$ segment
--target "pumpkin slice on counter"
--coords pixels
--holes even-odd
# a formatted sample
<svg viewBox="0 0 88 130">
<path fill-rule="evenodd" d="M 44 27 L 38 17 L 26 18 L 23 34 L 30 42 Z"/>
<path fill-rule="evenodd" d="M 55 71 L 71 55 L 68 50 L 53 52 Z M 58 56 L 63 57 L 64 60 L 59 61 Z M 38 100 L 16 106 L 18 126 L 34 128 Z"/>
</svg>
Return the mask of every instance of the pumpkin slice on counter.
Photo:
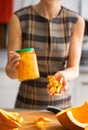
<svg viewBox="0 0 88 130">
<path fill-rule="evenodd" d="M 49 118 L 42 116 L 41 116 L 37 118 L 35 122 L 41 121 L 45 122 L 49 122 L 53 121 Z"/>
<path fill-rule="evenodd" d="M 41 130 L 46 130 L 46 123 L 51 122 L 53 121 L 51 119 L 46 117 L 41 116 L 39 117 L 35 120 L 35 126 Z"/>
<path fill-rule="evenodd" d="M 23 122 L 23 118 L 17 115 L 17 113 L 15 113 L 13 114 L 2 109 L 0 109 L 0 120 L 2 125 L 8 126 L 13 128 L 20 127 L 21 127 L 21 123 Z"/>
<path fill-rule="evenodd" d="M 64 127 L 67 129 L 74 130 L 88 130 L 88 101 L 84 101 L 86 102 L 81 106 L 80 106 L 69 108 L 60 112 L 56 114 L 56 117 L 58 120 L 62 125 Z"/>
</svg>

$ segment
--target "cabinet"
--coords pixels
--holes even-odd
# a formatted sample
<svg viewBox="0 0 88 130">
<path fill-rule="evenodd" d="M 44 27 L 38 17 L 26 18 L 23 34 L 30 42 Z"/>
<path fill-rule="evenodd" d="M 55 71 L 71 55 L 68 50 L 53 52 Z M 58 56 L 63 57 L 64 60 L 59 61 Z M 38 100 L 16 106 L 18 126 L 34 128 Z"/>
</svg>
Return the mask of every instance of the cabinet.
<svg viewBox="0 0 88 130">
<path fill-rule="evenodd" d="M 4 24 L 0 24 L 0 49 L 2 49 L 6 48 L 6 25 Z"/>
<path fill-rule="evenodd" d="M 79 77 L 77 79 L 75 82 L 75 85 L 73 93 L 73 105 L 78 106 L 78 105 L 82 105 L 86 99 L 87 101 L 88 99 L 88 68 L 85 68 L 85 70 L 82 68 L 81 68 Z"/>
<path fill-rule="evenodd" d="M 12 14 L 13 6 L 13 0 L 9 0 L 9 3 L 8 0 L 0 0 L 0 23 L 5 24 L 7 24 L 8 23 L 10 18 Z"/>
<path fill-rule="evenodd" d="M 9 0 L 9 3 L 8 0 L 1 0 L 0 3 L 0 49 L 5 49 L 6 47 L 6 38 L 7 26 L 9 21 L 12 14 L 13 5 L 13 1 L 11 0 Z"/>
</svg>

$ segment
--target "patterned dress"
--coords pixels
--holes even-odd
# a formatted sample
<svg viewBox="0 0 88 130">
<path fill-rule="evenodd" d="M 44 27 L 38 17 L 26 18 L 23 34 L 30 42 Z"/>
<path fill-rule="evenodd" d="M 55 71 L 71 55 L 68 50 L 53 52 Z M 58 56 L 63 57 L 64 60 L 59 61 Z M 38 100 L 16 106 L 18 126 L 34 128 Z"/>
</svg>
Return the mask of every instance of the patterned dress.
<svg viewBox="0 0 88 130">
<path fill-rule="evenodd" d="M 35 48 L 35 51 L 37 55 L 38 65 L 39 66 L 40 78 L 35 80 L 29 80 L 21 82 L 18 93 L 15 106 L 17 108 L 36 109 L 46 109 L 48 105 L 52 105 L 57 107 L 65 109 L 66 108 L 71 107 L 71 96 L 70 87 L 68 87 L 68 90 L 62 94 L 58 96 L 49 96 L 46 89 L 47 83 L 47 77 L 48 75 L 52 75 L 56 73 L 58 71 L 64 70 L 66 68 L 69 54 L 70 42 L 71 36 L 75 25 L 78 19 L 78 14 L 62 6 L 61 9 L 61 10 L 57 17 L 53 18 L 50 20 L 44 17 L 39 15 L 33 8 L 32 6 L 28 6 L 19 10 L 16 12 L 15 13 L 19 19 L 22 31 L 22 48 L 32 47 Z"/>
</svg>

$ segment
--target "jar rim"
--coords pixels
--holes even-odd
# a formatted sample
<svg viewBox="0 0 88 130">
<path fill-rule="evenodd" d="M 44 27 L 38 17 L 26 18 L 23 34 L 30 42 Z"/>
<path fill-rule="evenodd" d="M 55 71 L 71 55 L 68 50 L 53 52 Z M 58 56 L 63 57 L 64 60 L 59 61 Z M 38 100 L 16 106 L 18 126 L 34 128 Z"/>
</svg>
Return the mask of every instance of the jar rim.
<svg viewBox="0 0 88 130">
<path fill-rule="evenodd" d="M 34 48 L 25 48 L 17 50 L 16 51 L 17 53 L 30 51 L 34 51 Z"/>
</svg>

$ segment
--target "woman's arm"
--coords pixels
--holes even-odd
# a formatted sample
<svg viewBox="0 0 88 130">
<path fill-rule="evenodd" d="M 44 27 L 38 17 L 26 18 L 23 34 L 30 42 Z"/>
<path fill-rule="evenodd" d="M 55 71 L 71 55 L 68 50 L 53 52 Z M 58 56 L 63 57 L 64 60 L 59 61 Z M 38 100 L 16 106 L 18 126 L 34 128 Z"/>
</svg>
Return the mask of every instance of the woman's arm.
<svg viewBox="0 0 88 130">
<path fill-rule="evenodd" d="M 79 16 L 78 20 L 75 26 L 72 34 L 70 48 L 69 53 L 69 57 L 67 67 L 66 69 L 62 71 L 58 71 L 55 75 L 56 79 L 59 80 L 60 80 L 60 77 L 62 76 L 64 77 L 63 86 L 64 89 L 67 85 L 68 81 L 71 81 L 78 77 L 79 73 L 79 68 L 81 53 L 82 49 L 82 45 L 84 33 L 85 25 L 84 19 L 80 16 Z"/>
<path fill-rule="evenodd" d="M 18 66 L 19 62 L 20 58 L 21 59 L 19 54 L 16 53 L 15 50 L 20 49 L 21 49 L 22 43 L 22 34 L 21 30 L 20 23 L 16 15 L 14 14 L 11 19 L 9 23 L 8 30 L 8 57 L 7 64 L 5 69 L 8 76 L 13 79 L 16 79 L 17 77 L 16 67 Z"/>
</svg>

